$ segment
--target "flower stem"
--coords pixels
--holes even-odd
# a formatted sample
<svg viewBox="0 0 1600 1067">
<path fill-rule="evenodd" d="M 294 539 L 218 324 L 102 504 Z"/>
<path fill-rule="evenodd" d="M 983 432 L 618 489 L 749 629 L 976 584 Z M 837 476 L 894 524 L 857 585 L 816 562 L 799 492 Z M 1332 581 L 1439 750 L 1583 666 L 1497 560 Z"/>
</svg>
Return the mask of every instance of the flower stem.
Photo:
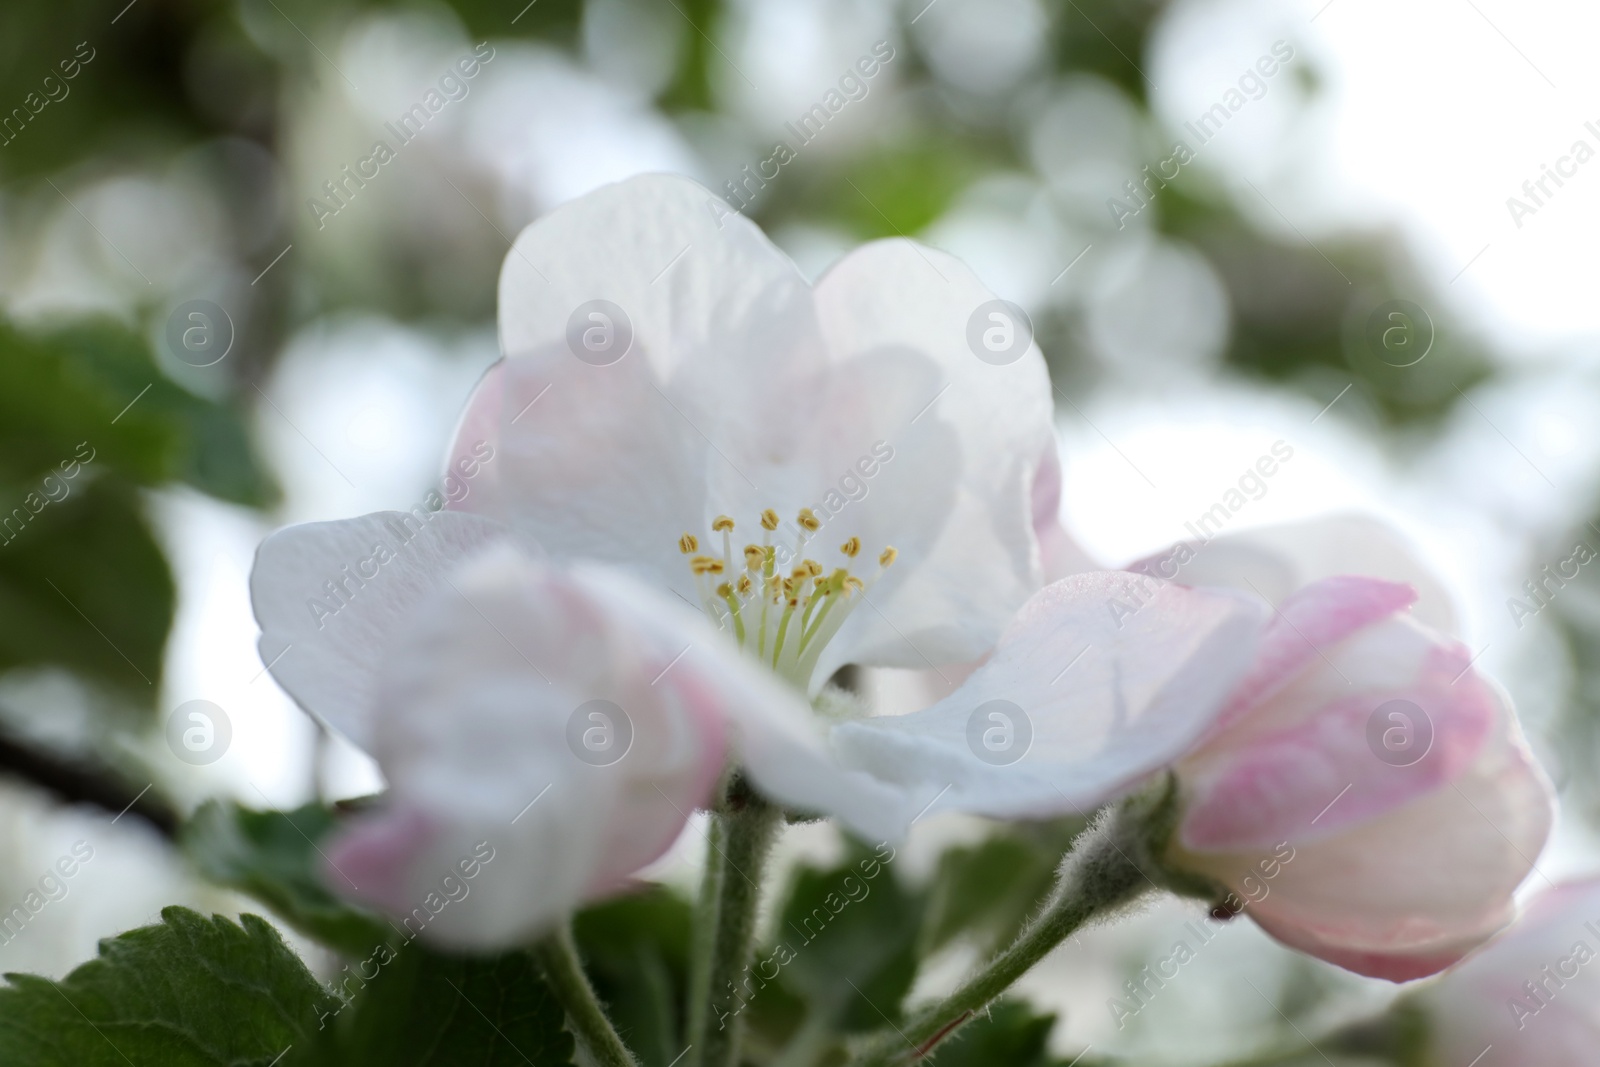
<svg viewBox="0 0 1600 1067">
<path fill-rule="evenodd" d="M 544 972 L 546 980 L 565 1010 L 570 1026 L 600 1067 L 638 1067 L 638 1062 L 623 1043 L 599 1002 L 582 968 L 569 926 L 564 926 L 535 945 L 530 951 Z"/>
<path fill-rule="evenodd" d="M 753 958 L 762 875 L 771 845 L 782 822 L 782 812 L 735 779 L 728 789 L 728 798 L 714 816 L 705 876 L 697 912 L 696 957 L 692 964 L 689 1064 L 693 1067 L 736 1067 L 742 1024 L 737 986 Z"/>
<path fill-rule="evenodd" d="M 914 1015 L 903 1027 L 881 1032 L 864 1045 L 850 1067 L 892 1067 L 922 1060 L 1086 922 L 1132 901 L 1154 887 L 1118 840 L 1125 837 L 1118 813 L 1109 813 L 1080 835 L 1061 867 L 1056 886 L 1046 904 L 1010 946 L 948 996 Z"/>
</svg>

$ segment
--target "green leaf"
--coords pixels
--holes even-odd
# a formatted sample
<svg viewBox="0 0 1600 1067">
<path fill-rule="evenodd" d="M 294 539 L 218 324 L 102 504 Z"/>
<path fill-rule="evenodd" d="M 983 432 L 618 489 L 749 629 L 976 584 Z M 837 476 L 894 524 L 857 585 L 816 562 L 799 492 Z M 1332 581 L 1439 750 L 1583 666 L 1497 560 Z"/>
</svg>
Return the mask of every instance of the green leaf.
<svg viewBox="0 0 1600 1067">
<path fill-rule="evenodd" d="M 0 670 L 47 663 L 77 671 L 150 707 L 156 699 L 165 642 L 175 611 L 175 590 L 169 567 L 144 518 L 141 504 L 132 488 L 105 479 L 42 507 L 36 514 L 26 507 L 0 517 L 0 620 Z"/>
<path fill-rule="evenodd" d="M 0 991 L 0 1063 L 45 1067 L 219 1067 L 266 1066 L 293 1046 L 306 1046 L 320 1013 L 338 1006 L 265 920 L 246 913 L 237 924 L 218 915 L 209 919 L 186 909 L 171 906 L 163 911 L 164 924 L 135 930 L 101 942 L 98 959 L 81 965 L 59 983 L 29 975 L 7 974 L 10 985 Z"/>
<path fill-rule="evenodd" d="M 937 1049 L 937 1067 L 993 1067 L 1002 1063 L 1008 1067 L 1052 1067 L 1059 1062 L 1048 1053 L 1048 1040 L 1057 1018 L 1052 1014 L 1038 1014 L 1022 1000 L 1008 999 L 992 1005 L 986 1014 L 963 1027 Z"/>
<path fill-rule="evenodd" d="M 668 888 L 657 886 L 644 892 L 594 905 L 579 913 L 574 922 L 574 933 L 588 974 L 621 1037 L 645 1067 L 666 1067 L 680 1056 L 686 1044 L 679 1023 L 685 1009 L 692 904 Z"/>
<path fill-rule="evenodd" d="M 916 945 L 922 922 L 923 899 L 900 886 L 889 866 L 895 854 L 882 845 L 877 853 L 854 845 L 845 863 L 832 869 L 802 868 L 780 913 L 777 944 L 761 952 L 748 980 L 750 1000 L 760 1001 L 765 983 L 774 979 L 807 1002 L 808 1014 L 824 1016 L 846 1033 L 875 1029 L 901 1017 L 900 1005 L 915 978 L 917 961 Z"/>
<path fill-rule="evenodd" d="M 1068 818 L 1008 827 L 973 845 L 950 849 L 943 853 L 929 886 L 921 954 L 931 955 L 958 937 L 968 940 L 983 953 L 995 951 L 1010 943 L 1050 890 L 1060 861 L 1086 823 L 1082 818 Z"/>
<path fill-rule="evenodd" d="M 259 506 L 273 502 L 277 491 L 252 449 L 244 421 L 237 410 L 193 395 L 164 375 L 142 337 L 109 320 L 95 320 L 45 332 L 23 331 L 0 322 L 0 483 L 7 485 L 0 500 L 9 510 L 28 491 L 48 495 L 46 475 L 74 490 L 89 476 L 102 477 L 108 471 L 143 486 L 179 479 L 206 493 L 238 503 Z M 74 476 L 62 477 L 68 463 L 92 456 Z"/>
<path fill-rule="evenodd" d="M 294 1063 L 322 1067 L 452 1067 L 464 1064 L 487 1067 L 558 1067 L 572 1063 L 576 1041 L 564 1028 L 564 1012 L 526 952 L 519 952 L 488 959 L 447 956 L 415 942 L 381 949 L 344 970 L 337 985 L 349 1001 L 326 1019 L 313 1051 Z"/>
<path fill-rule="evenodd" d="M 199 809 L 183 830 L 181 845 L 206 878 L 254 896 L 301 933 L 357 958 L 367 956 L 376 946 L 396 939 L 395 930 L 378 915 L 348 903 L 331 892 L 320 875 L 320 841 L 338 824 L 335 812 L 314 802 L 292 811 L 252 811 L 231 802 L 210 801 Z"/>
</svg>

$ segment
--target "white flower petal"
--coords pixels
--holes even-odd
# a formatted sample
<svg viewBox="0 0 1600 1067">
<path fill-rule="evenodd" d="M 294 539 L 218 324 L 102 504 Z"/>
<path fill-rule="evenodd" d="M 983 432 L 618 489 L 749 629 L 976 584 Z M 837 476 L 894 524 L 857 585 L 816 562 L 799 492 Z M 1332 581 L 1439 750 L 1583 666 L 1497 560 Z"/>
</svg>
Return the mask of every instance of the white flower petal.
<svg viewBox="0 0 1600 1067">
<path fill-rule="evenodd" d="M 1125 572 L 1096 572 L 1070 577 L 1047 587 L 1026 604 L 992 656 L 951 696 L 924 711 L 838 725 L 832 735 L 843 764 L 868 770 L 909 790 L 942 791 L 937 807 L 1000 817 L 1037 817 L 1086 811 L 1108 801 L 1145 776 L 1179 757 L 1212 725 L 1224 701 L 1250 663 L 1263 616 L 1256 603 L 1222 591 L 1189 589 Z"/>
<path fill-rule="evenodd" d="M 896 419 L 879 430 L 897 455 L 862 501 L 847 508 L 839 529 L 874 546 L 929 523 L 935 538 L 929 546 L 890 570 L 870 595 L 873 609 L 856 611 L 824 655 L 818 674 L 823 678 L 847 661 L 908 668 L 972 660 L 985 653 L 1042 579 L 1042 564 L 1034 529 L 1034 485 L 1041 457 L 1053 444 L 1051 390 L 1042 355 L 1035 343 L 1013 361 L 999 366 L 979 358 L 969 341 L 969 324 L 995 297 L 960 260 L 902 239 L 863 245 L 830 269 L 817 283 L 815 306 L 833 360 L 915 353 L 932 364 L 933 378 L 902 425 Z M 907 516 L 905 496 L 888 490 L 895 483 L 947 495 L 935 510 L 926 505 Z"/>
<path fill-rule="evenodd" d="M 253 607 L 260 628 L 259 653 L 276 680 L 309 713 L 364 748 L 371 748 L 370 721 L 381 659 L 413 607 L 435 587 L 449 566 L 509 532 L 503 527 L 478 515 L 419 509 L 413 512 L 380 512 L 345 520 L 291 526 L 273 533 L 258 549 L 250 584 Z"/>
<path fill-rule="evenodd" d="M 830 570 L 848 562 L 838 546 L 858 536 L 868 561 L 892 544 L 900 557 L 825 650 L 812 678 L 814 689 L 847 660 L 921 666 L 981 656 L 1041 578 L 1031 499 L 1040 457 L 1051 442 L 1048 379 L 1034 344 L 1004 367 L 984 362 L 968 346 L 968 320 L 994 297 L 953 258 L 901 241 L 872 244 L 841 261 L 812 292 L 790 262 L 747 220 L 724 213 L 720 199 L 686 179 L 645 175 L 598 191 L 554 212 L 523 232 L 505 263 L 500 292 L 504 366 L 486 377 L 462 422 L 456 453 L 484 441 L 497 452 L 493 473 L 462 506 L 503 518 L 560 559 L 589 558 L 621 566 L 699 605 L 686 562 L 675 553 L 680 534 L 691 533 L 719 552 L 709 527 L 719 513 L 736 518 L 734 550 L 764 539 L 755 517 L 771 506 L 783 524 L 772 538 L 786 555 L 797 546 L 799 509 L 812 508 L 823 526 L 798 549 Z M 577 350 L 573 338 L 606 324 L 633 337 L 614 363 Z M 595 300 L 609 301 L 604 320 L 587 318 Z"/>
<path fill-rule="evenodd" d="M 732 729 L 732 745 L 739 763 L 765 795 L 798 809 L 830 815 L 864 838 L 898 840 L 931 793 L 901 787 L 839 764 L 829 747 L 820 722 L 800 695 L 751 658 L 728 652 L 725 638 L 702 620 L 619 571 L 591 566 L 577 568 L 594 588 L 605 590 L 611 603 L 628 613 L 631 625 L 654 640 L 660 648 L 682 652 L 667 677 L 695 692 L 715 691 Z"/>
</svg>

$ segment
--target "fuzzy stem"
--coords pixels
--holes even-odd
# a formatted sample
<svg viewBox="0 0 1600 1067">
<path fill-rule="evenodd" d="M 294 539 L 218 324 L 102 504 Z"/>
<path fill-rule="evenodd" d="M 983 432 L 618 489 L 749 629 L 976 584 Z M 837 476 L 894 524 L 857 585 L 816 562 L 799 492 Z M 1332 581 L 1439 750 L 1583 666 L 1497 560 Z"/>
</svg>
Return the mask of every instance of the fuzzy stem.
<svg viewBox="0 0 1600 1067">
<path fill-rule="evenodd" d="M 564 926 L 529 950 L 544 972 L 548 983 L 565 1010 L 570 1026 L 588 1050 L 599 1067 L 638 1067 L 638 1062 L 626 1047 L 601 1006 L 581 966 L 570 927 Z"/>
<path fill-rule="evenodd" d="M 736 1067 L 742 1026 L 736 985 L 752 963 L 763 870 L 770 848 L 782 823 L 782 811 L 736 781 L 729 789 L 729 800 L 714 817 L 713 848 L 708 856 L 699 917 L 711 934 L 697 936 L 697 948 L 705 953 L 704 961 L 696 961 L 696 979 L 705 982 L 691 991 L 690 1067 Z M 706 898 L 714 893 L 714 907 Z"/>
<path fill-rule="evenodd" d="M 1062 942 L 1089 921 L 1129 903 L 1154 887 L 1124 848 L 1126 836 L 1117 813 L 1102 816 L 1076 840 L 1073 851 L 1064 859 L 1056 887 L 1044 906 L 1012 944 L 947 997 L 915 1014 L 903 1027 L 875 1035 L 851 1063 L 851 1067 L 889 1067 L 920 1062 Z"/>
</svg>

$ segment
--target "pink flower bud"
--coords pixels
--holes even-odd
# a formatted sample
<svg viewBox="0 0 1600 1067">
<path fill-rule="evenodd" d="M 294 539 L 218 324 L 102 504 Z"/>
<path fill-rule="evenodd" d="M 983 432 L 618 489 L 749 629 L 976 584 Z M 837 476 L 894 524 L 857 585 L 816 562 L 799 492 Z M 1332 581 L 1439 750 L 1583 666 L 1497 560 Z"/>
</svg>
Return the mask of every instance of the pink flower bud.
<svg viewBox="0 0 1600 1067">
<path fill-rule="evenodd" d="M 1548 834 L 1552 817 L 1551 787 L 1527 750 L 1507 695 L 1473 669 L 1468 649 L 1417 621 L 1407 610 L 1416 598 L 1411 586 L 1367 578 L 1333 577 L 1314 582 L 1283 599 L 1265 630 L 1253 670 L 1239 683 L 1211 735 L 1178 766 L 1187 805 L 1170 858 L 1174 864 L 1234 889 L 1266 932 L 1293 947 L 1360 973 L 1401 981 L 1440 971 L 1499 930 L 1513 915 L 1512 893 L 1528 874 Z"/>
</svg>

